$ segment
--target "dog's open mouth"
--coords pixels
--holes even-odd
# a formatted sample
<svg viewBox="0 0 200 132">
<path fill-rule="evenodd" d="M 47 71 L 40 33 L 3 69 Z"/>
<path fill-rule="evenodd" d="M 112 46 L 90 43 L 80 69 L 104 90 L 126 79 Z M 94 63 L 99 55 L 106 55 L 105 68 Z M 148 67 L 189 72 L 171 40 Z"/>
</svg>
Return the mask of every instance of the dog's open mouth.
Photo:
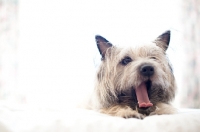
<svg viewBox="0 0 200 132">
<path fill-rule="evenodd" d="M 139 108 L 147 108 L 152 106 L 154 105 L 150 102 L 148 94 L 148 89 L 150 89 L 151 85 L 151 81 L 149 80 L 146 82 L 142 82 L 135 90 L 138 102 Z"/>
</svg>

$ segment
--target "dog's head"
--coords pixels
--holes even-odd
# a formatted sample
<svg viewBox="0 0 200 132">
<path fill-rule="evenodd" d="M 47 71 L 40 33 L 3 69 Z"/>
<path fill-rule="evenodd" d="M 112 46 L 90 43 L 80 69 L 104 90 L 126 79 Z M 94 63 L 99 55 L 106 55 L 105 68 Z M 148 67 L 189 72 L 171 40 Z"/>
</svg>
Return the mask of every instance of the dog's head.
<svg viewBox="0 0 200 132">
<path fill-rule="evenodd" d="M 113 45 L 107 40 L 101 36 L 97 35 L 96 40 L 97 46 L 102 57 L 102 61 L 97 74 L 96 90 L 101 104 L 104 108 L 117 103 L 125 103 L 133 106 L 134 107 L 143 108 L 150 107 L 159 102 L 163 102 L 167 103 L 174 98 L 176 86 L 172 68 L 166 56 L 166 51 L 168 47 L 170 40 L 170 31 L 167 31 L 161 35 L 157 37 L 155 41 L 151 43 L 143 45 L 130 47 L 126 48 L 117 47 Z"/>
</svg>

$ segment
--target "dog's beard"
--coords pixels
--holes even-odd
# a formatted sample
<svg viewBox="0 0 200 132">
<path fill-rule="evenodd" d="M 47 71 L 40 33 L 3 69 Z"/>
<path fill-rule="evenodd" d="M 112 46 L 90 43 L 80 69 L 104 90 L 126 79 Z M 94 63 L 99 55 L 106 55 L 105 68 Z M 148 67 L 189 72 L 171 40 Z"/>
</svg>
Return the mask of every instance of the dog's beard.
<svg viewBox="0 0 200 132">
<path fill-rule="evenodd" d="M 138 91 L 141 93 L 136 93 L 138 92 L 136 89 L 136 87 L 132 87 L 127 90 L 121 92 L 118 96 L 118 103 L 123 105 L 127 105 L 131 107 L 133 110 L 137 110 L 138 112 L 143 114 L 148 115 L 156 109 L 155 105 L 159 102 L 165 102 L 165 100 L 164 96 L 166 96 L 164 90 L 161 85 L 153 85 L 151 80 L 148 80 L 144 82 L 143 81 L 141 85 L 143 85 L 141 91 Z M 145 101 L 143 102 L 148 104 L 145 106 L 143 106 L 142 102 L 139 101 Z M 146 98 L 144 99 L 137 99 L 140 98 L 139 96 L 144 96 L 142 97 L 141 98 Z M 137 88 L 141 88 L 140 86 Z"/>
</svg>

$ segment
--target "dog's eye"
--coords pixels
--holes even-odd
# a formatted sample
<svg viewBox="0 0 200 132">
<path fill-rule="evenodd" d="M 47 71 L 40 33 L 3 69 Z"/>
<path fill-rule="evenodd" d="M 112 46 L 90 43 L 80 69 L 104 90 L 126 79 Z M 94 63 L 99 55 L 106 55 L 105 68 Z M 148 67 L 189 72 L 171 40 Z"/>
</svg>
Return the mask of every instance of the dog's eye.
<svg viewBox="0 0 200 132">
<path fill-rule="evenodd" d="M 129 57 L 125 57 L 121 62 L 122 65 L 126 65 L 133 60 Z"/>
<path fill-rule="evenodd" d="M 156 60 L 158 58 L 154 57 L 152 57 L 150 58 Z"/>
</svg>

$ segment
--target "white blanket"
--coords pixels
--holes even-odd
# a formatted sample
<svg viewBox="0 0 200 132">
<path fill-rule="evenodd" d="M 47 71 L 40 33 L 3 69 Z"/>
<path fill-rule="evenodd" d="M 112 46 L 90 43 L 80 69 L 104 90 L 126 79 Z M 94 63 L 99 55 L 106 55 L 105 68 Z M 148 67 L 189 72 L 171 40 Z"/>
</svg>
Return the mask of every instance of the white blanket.
<svg viewBox="0 0 200 132">
<path fill-rule="evenodd" d="M 0 108 L 0 132 L 141 132 L 145 131 L 152 132 L 162 132 L 160 131 L 169 132 L 200 132 L 200 110 L 190 109 L 180 109 L 179 114 L 171 115 L 163 115 L 157 116 L 159 115 L 147 117 L 142 120 L 132 118 L 130 119 L 125 119 L 118 117 L 113 117 L 88 110 L 80 109 L 70 109 L 66 111 L 30 111 L 32 110 L 24 111 L 12 111 L 4 108 L 4 109 Z"/>
</svg>

